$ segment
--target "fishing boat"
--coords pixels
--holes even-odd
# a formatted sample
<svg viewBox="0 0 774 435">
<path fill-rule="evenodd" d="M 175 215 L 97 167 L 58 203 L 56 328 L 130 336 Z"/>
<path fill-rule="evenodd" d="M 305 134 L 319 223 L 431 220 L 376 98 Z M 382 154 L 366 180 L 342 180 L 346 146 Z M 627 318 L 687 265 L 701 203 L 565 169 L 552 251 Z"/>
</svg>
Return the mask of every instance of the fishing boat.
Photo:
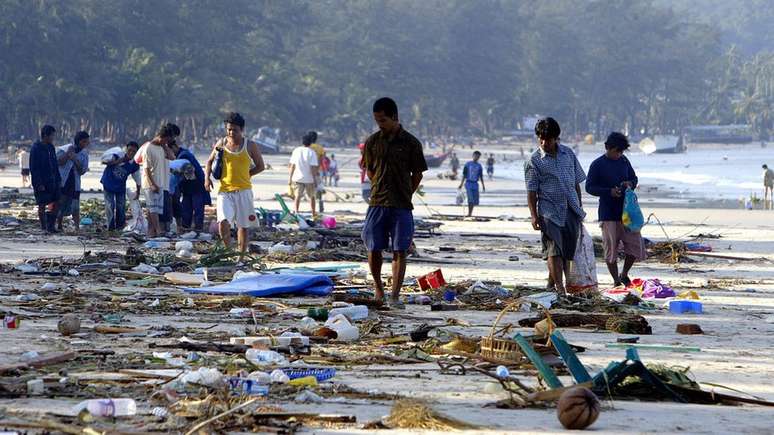
<svg viewBox="0 0 774 435">
<path fill-rule="evenodd" d="M 425 154 L 425 160 L 428 168 L 436 168 L 441 166 L 450 153 L 449 151 L 444 153 L 431 155 Z"/>
<path fill-rule="evenodd" d="M 663 153 L 681 153 L 686 151 L 686 148 L 681 137 L 674 135 L 654 135 L 653 138 L 646 138 L 639 142 L 638 146 L 641 151 L 646 154 Z"/>
</svg>

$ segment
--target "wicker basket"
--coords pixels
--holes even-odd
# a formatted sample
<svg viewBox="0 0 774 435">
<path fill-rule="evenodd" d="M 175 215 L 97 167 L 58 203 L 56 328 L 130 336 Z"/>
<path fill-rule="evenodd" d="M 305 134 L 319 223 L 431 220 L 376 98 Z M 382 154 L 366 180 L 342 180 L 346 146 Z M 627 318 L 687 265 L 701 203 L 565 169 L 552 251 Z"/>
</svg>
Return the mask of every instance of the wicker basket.
<svg viewBox="0 0 774 435">
<path fill-rule="evenodd" d="M 481 341 L 480 350 L 481 356 L 487 359 L 502 361 L 517 362 L 522 358 L 522 353 L 516 341 L 507 338 L 495 337 L 497 326 L 499 322 L 506 312 L 521 305 L 522 301 L 517 300 L 504 308 L 498 315 L 494 322 L 489 336 L 482 337 Z"/>
</svg>

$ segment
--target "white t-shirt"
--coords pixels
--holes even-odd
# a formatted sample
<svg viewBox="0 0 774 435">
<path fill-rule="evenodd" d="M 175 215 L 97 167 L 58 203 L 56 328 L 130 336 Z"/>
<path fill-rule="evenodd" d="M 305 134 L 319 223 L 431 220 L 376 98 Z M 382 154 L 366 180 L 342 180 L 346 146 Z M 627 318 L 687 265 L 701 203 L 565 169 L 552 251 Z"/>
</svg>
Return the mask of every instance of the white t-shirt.
<svg viewBox="0 0 774 435">
<path fill-rule="evenodd" d="M 317 155 L 314 150 L 309 147 L 303 146 L 298 146 L 292 153 L 289 163 L 295 165 L 295 170 L 292 177 L 292 182 L 311 184 L 315 182 L 312 167 L 318 166 L 318 162 Z"/>
<path fill-rule="evenodd" d="M 30 153 L 25 150 L 21 150 L 18 155 L 18 158 L 20 169 L 29 169 L 30 167 Z"/>
<path fill-rule="evenodd" d="M 166 158 L 165 152 L 162 146 L 146 143 L 141 147 L 140 156 L 142 163 L 142 187 L 146 189 L 151 189 L 151 181 L 148 177 L 145 170 L 146 168 L 150 168 L 150 175 L 156 186 L 158 186 L 160 191 L 169 190 L 169 179 L 170 177 L 169 162 Z"/>
</svg>

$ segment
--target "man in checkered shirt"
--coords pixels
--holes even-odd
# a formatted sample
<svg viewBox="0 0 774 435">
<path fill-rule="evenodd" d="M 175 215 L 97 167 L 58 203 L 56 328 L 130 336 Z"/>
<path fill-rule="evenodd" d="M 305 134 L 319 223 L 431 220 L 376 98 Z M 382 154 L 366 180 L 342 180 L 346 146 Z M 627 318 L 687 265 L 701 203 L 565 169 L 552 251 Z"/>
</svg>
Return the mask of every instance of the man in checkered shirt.
<svg viewBox="0 0 774 435">
<path fill-rule="evenodd" d="M 574 257 L 581 224 L 585 215 L 582 204 L 580 183 L 586 179 L 586 175 L 572 150 L 559 143 L 560 127 L 556 120 L 550 117 L 539 120 L 535 127 L 535 131 L 540 147 L 525 164 L 525 178 L 528 195 L 528 201 L 533 229 L 541 231 L 541 240 L 543 255 L 547 262 L 550 278 L 559 294 L 565 294 L 564 276 L 568 272 L 570 262 Z"/>
</svg>

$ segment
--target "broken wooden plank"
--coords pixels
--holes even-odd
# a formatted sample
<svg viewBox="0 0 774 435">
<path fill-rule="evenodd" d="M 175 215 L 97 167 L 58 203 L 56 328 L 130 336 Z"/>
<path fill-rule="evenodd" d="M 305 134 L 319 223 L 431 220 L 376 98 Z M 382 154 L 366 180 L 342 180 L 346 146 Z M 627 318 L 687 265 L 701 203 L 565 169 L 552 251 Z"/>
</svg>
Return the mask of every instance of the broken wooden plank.
<svg viewBox="0 0 774 435">
<path fill-rule="evenodd" d="M 551 388 L 559 388 L 563 386 L 561 382 L 548 365 L 543 360 L 541 355 L 535 351 L 526 339 L 518 332 L 514 337 L 514 339 L 518 344 L 522 351 L 537 369 L 541 376 Z"/>
</svg>

